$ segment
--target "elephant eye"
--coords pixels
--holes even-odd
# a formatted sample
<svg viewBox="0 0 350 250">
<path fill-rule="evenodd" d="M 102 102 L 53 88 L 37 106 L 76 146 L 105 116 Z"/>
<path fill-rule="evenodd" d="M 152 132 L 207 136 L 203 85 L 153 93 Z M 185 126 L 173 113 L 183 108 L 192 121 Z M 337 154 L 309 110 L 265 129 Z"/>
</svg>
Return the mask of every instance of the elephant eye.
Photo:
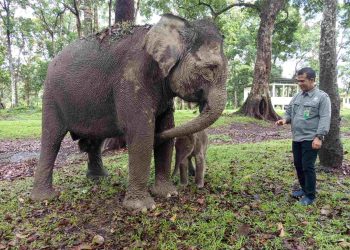
<svg viewBox="0 0 350 250">
<path fill-rule="evenodd" d="M 212 71 L 216 70 L 218 67 L 218 65 L 217 64 L 214 64 L 207 66 L 208 69 Z"/>
</svg>

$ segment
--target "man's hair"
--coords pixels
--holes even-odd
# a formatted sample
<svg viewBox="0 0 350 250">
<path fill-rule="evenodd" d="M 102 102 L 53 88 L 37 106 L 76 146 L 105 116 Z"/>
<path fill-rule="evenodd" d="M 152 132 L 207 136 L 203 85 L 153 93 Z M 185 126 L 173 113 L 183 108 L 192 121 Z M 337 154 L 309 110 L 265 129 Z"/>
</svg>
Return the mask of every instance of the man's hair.
<svg viewBox="0 0 350 250">
<path fill-rule="evenodd" d="M 298 77 L 299 75 L 303 75 L 305 72 L 307 79 L 311 80 L 315 80 L 316 76 L 316 72 L 310 67 L 306 67 L 301 69 L 297 72 Z"/>
</svg>

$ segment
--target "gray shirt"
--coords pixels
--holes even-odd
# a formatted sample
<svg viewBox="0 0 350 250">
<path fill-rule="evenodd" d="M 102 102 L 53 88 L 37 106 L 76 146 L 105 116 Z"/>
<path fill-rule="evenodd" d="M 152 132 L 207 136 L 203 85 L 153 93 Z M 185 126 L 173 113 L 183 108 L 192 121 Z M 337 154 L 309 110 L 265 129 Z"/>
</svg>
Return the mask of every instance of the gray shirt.
<svg viewBox="0 0 350 250">
<path fill-rule="evenodd" d="M 308 140 L 313 140 L 316 135 L 326 135 L 328 132 L 330 127 L 331 109 L 331 103 L 328 95 L 323 91 L 315 87 L 311 90 L 307 92 L 300 92 L 294 95 L 285 113 L 284 119 L 286 119 L 287 123 L 291 123 L 291 127 L 293 136 L 293 140 L 298 142 Z"/>
</svg>

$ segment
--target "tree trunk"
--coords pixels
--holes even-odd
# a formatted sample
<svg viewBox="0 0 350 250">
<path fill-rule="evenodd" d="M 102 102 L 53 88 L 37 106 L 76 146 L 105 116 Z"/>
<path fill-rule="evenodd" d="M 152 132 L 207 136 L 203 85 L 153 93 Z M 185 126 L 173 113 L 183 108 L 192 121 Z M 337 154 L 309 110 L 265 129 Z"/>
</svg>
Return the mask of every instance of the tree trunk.
<svg viewBox="0 0 350 250">
<path fill-rule="evenodd" d="M 14 107 L 18 105 L 18 93 L 17 82 L 15 78 L 14 65 L 12 53 L 12 46 L 11 35 L 12 31 L 10 6 L 10 1 L 4 1 L 3 7 L 6 13 L 6 16 L 2 18 L 4 22 L 6 27 L 6 39 L 7 53 L 7 57 L 9 65 L 10 76 L 11 80 L 11 106 Z"/>
<path fill-rule="evenodd" d="M 237 94 L 237 90 L 234 90 L 234 107 L 232 108 L 236 109 L 238 106 Z"/>
<path fill-rule="evenodd" d="M 320 51 L 319 59 L 320 63 L 320 89 L 326 92 L 329 96 L 331 101 L 332 111 L 330 130 L 319 152 L 319 157 L 321 166 L 331 168 L 337 168 L 341 167 L 343 159 L 343 147 L 340 138 L 340 100 L 337 83 L 337 65 L 336 42 L 336 16 L 337 0 L 325 0 L 324 3 L 323 20 L 321 26 Z"/>
<path fill-rule="evenodd" d="M 93 21 L 93 13 L 90 0 L 85 0 L 84 3 L 84 5 L 82 9 L 84 14 L 83 27 L 83 35 L 86 37 L 92 33 Z"/>
<path fill-rule="evenodd" d="M 115 17 L 115 23 L 125 21 L 134 21 L 135 19 L 135 15 L 134 0 L 116 0 Z"/>
<path fill-rule="evenodd" d="M 108 5 L 109 16 L 108 17 L 109 26 L 110 28 L 112 24 L 111 20 L 112 14 L 112 0 L 109 0 Z"/>
<path fill-rule="evenodd" d="M 118 0 L 116 1 L 115 18 L 115 23 L 125 21 L 130 21 L 134 22 L 135 19 L 134 14 L 135 11 L 134 6 L 134 0 Z M 119 137 L 115 137 L 106 139 L 103 145 L 103 151 L 117 150 L 126 147 L 126 141 L 124 136 L 117 136 Z M 109 17 L 109 22 L 111 22 L 111 14 Z M 111 0 L 108 5 L 111 6 Z"/>
<path fill-rule="evenodd" d="M 265 0 L 262 5 L 262 9 L 260 15 L 260 24 L 257 41 L 257 56 L 254 71 L 253 85 L 251 91 L 242 107 L 238 112 L 247 116 L 251 116 L 259 119 L 272 120 L 276 120 L 280 118 L 278 114 L 274 110 L 269 93 L 269 81 L 271 70 L 272 39 L 275 21 L 278 14 L 283 7 L 284 7 L 285 1 L 279 0 Z"/>
<path fill-rule="evenodd" d="M 98 8 L 96 2 L 94 5 L 93 13 L 94 23 L 93 28 L 93 32 L 98 32 L 99 30 L 98 12 Z"/>
<path fill-rule="evenodd" d="M 80 13 L 80 2 L 76 0 L 74 0 L 73 3 L 73 9 L 72 13 L 76 16 L 76 24 L 78 36 L 80 39 L 82 36 L 82 29 Z"/>
</svg>

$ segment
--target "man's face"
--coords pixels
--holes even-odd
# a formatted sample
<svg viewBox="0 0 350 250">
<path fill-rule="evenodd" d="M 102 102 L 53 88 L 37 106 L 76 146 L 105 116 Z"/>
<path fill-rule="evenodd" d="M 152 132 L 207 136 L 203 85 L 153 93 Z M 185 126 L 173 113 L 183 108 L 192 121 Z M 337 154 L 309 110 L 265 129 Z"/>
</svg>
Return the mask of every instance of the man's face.
<svg viewBox="0 0 350 250">
<path fill-rule="evenodd" d="M 299 86 L 302 91 L 308 91 L 314 88 L 315 84 L 315 80 L 313 79 L 308 79 L 306 73 L 305 73 L 301 75 L 298 75 L 297 77 L 297 81 Z"/>
</svg>

